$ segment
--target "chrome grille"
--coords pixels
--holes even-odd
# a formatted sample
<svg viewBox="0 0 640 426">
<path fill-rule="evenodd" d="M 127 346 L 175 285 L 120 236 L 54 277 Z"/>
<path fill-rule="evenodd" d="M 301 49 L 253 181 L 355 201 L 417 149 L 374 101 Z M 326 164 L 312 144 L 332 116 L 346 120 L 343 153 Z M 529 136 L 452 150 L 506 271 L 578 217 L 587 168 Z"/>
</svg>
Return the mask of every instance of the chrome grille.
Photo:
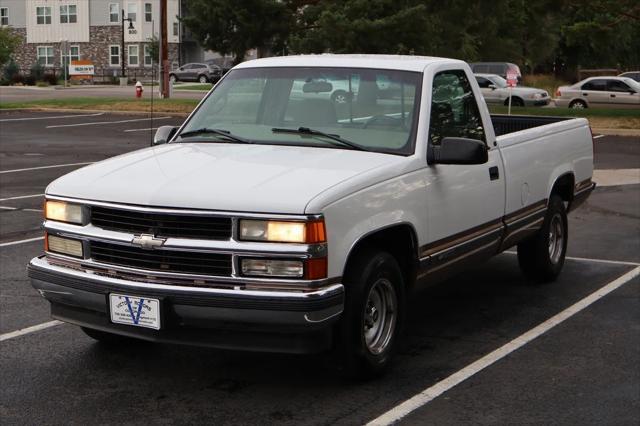
<svg viewBox="0 0 640 426">
<path fill-rule="evenodd" d="M 230 276 L 232 271 L 232 262 L 231 255 L 211 253 L 157 249 L 151 250 L 117 244 L 94 241 L 90 241 L 91 257 L 94 261 L 109 264 L 147 270 L 216 276 Z"/>
<path fill-rule="evenodd" d="M 93 206 L 91 210 L 91 224 L 103 229 L 138 234 L 150 234 L 160 237 L 190 238 L 216 240 L 226 240 L 231 238 L 232 226 L 231 218 L 225 217 L 184 215 L 176 214 L 154 213 L 134 211 L 107 207 Z"/>
</svg>

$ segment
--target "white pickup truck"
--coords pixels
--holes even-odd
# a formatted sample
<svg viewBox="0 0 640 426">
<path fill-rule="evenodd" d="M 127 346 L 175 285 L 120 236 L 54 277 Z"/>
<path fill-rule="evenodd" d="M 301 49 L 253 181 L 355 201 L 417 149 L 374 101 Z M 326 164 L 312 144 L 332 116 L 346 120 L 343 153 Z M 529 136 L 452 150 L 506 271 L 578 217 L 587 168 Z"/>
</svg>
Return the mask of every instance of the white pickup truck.
<svg viewBox="0 0 640 426">
<path fill-rule="evenodd" d="M 490 116 L 470 67 L 462 61 L 441 58 L 364 55 L 320 55 L 260 59 L 239 64 L 216 85 L 180 128 L 161 127 L 152 146 L 82 168 L 55 180 L 46 190 L 45 222 L 45 253 L 29 262 L 28 271 L 33 285 L 51 304 L 52 317 L 81 326 L 94 339 L 115 343 L 131 338 L 236 349 L 306 353 L 335 349 L 350 372 L 367 375 L 381 373 L 390 362 L 406 312 L 406 298 L 415 287 L 441 280 L 516 245 L 521 268 L 532 280 L 553 281 L 562 269 L 568 238 L 567 211 L 576 208 L 592 192 L 593 144 L 586 119 Z M 331 94 L 336 87 L 351 92 L 338 103 Z"/>
</svg>

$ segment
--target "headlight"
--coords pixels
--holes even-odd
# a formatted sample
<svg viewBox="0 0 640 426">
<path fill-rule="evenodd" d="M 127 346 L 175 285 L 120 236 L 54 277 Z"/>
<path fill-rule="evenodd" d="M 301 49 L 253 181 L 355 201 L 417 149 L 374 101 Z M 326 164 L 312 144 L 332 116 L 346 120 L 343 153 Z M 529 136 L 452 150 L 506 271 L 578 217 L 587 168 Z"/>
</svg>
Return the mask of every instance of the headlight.
<svg viewBox="0 0 640 426">
<path fill-rule="evenodd" d="M 536 93 L 532 95 L 530 95 L 530 98 L 537 100 L 541 99 L 542 98 L 542 94 L 540 93 Z"/>
<path fill-rule="evenodd" d="M 308 244 L 325 242 L 326 238 L 324 220 L 317 220 L 305 222 L 287 221 L 253 220 L 240 220 L 239 236 L 240 240 L 247 241 L 281 242 L 286 243 L 308 243 Z"/>
<path fill-rule="evenodd" d="M 45 219 L 76 224 L 83 224 L 83 209 L 81 205 L 68 203 L 63 201 L 51 200 L 47 200 L 45 204 Z"/>
<path fill-rule="evenodd" d="M 241 259 L 241 266 L 242 274 L 246 276 L 280 277 L 295 278 L 302 278 L 304 273 L 304 265 L 302 260 L 289 260 L 267 259 Z"/>
<path fill-rule="evenodd" d="M 62 254 L 80 258 L 83 258 L 83 249 L 82 242 L 78 240 L 51 235 L 46 235 L 46 243 L 45 250 L 50 252 Z"/>
</svg>

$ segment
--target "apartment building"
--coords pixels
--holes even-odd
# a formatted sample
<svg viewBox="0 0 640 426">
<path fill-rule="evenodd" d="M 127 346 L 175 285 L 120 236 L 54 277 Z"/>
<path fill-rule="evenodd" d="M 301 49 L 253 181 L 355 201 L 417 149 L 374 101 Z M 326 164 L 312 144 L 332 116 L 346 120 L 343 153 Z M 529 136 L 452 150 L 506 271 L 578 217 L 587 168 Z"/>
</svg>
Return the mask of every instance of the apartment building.
<svg viewBox="0 0 640 426">
<path fill-rule="evenodd" d="M 97 73 L 117 76 L 121 74 L 123 59 L 128 75 L 150 75 L 153 61 L 150 52 L 150 39 L 154 36 L 159 37 L 160 9 L 160 0 L 0 0 L 0 25 L 9 27 L 12 32 L 19 36 L 21 44 L 14 53 L 14 60 L 21 69 L 28 69 L 36 62 L 47 68 L 61 68 L 68 57 L 72 60 L 90 60 L 94 65 Z M 180 61 L 181 25 L 178 19 L 182 0 L 168 0 L 168 47 L 169 60 L 175 67 Z M 122 41 L 123 26 L 122 22 L 123 10 L 125 17 L 131 19 L 132 29 L 126 21 L 124 27 L 124 47 Z M 193 43 L 186 43 L 193 49 Z M 197 57 L 203 54 L 191 54 Z"/>
</svg>

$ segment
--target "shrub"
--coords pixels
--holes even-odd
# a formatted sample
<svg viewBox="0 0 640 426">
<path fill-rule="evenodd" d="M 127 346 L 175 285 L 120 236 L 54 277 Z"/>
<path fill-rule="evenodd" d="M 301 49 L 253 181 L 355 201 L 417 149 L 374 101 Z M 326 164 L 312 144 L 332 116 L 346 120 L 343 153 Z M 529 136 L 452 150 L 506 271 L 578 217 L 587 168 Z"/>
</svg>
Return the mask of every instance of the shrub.
<svg viewBox="0 0 640 426">
<path fill-rule="evenodd" d="M 11 84 L 24 84 L 25 82 L 25 78 L 22 74 L 18 73 L 14 75 L 11 80 Z"/>
<path fill-rule="evenodd" d="M 51 85 L 46 81 L 37 81 L 36 84 L 37 87 L 48 87 Z"/>
<path fill-rule="evenodd" d="M 58 79 L 56 75 L 52 73 L 45 73 L 42 80 L 50 85 L 55 85 L 58 83 Z"/>
<path fill-rule="evenodd" d="M 34 80 L 42 80 L 44 76 L 44 68 L 38 63 L 36 63 L 31 66 L 30 72 L 30 76 L 34 78 Z"/>
<path fill-rule="evenodd" d="M 3 74 L 4 78 L 4 80 L 8 81 L 12 81 L 14 76 L 20 72 L 18 65 L 12 60 L 5 66 Z"/>
<path fill-rule="evenodd" d="M 36 82 L 36 78 L 32 75 L 28 75 L 23 78 L 23 83 L 26 85 L 35 85 Z"/>
</svg>

